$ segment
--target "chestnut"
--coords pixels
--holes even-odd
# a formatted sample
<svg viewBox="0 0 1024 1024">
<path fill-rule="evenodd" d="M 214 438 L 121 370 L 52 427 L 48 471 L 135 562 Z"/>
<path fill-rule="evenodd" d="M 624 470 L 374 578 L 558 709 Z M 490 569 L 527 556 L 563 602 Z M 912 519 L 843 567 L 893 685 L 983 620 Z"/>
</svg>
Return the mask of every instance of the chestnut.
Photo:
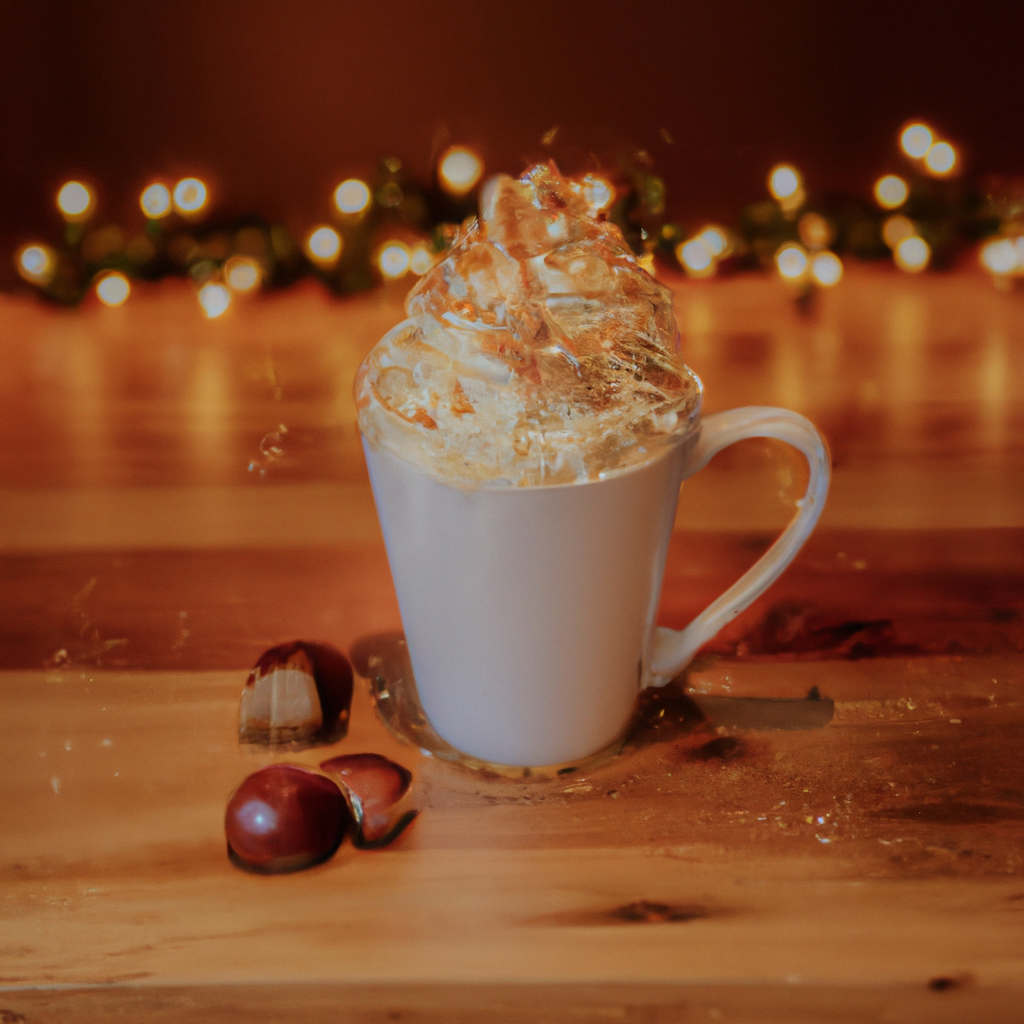
<svg viewBox="0 0 1024 1024">
<path fill-rule="evenodd" d="M 240 868 L 263 873 L 276 873 L 298 870 L 326 860 L 334 853 L 344 838 L 351 820 L 349 808 L 339 787 L 331 780 L 307 768 L 289 764 L 276 764 L 258 770 L 243 781 L 228 801 L 225 817 L 225 828 L 229 856 Z"/>
<path fill-rule="evenodd" d="M 386 845 L 395 839 L 415 817 L 417 812 L 412 808 L 400 814 L 396 812 L 396 807 L 411 788 L 412 776 L 408 769 L 375 752 L 336 756 L 321 763 L 320 769 L 338 780 L 344 789 L 356 826 L 352 843 L 361 848 L 374 848 Z"/>
<path fill-rule="evenodd" d="M 241 742 L 267 744 L 332 742 L 342 735 L 347 724 L 353 689 L 353 676 L 351 666 L 343 654 L 328 645 L 304 641 L 294 641 L 273 647 L 264 653 L 250 673 L 243 689 L 239 709 L 239 738 Z"/>
</svg>

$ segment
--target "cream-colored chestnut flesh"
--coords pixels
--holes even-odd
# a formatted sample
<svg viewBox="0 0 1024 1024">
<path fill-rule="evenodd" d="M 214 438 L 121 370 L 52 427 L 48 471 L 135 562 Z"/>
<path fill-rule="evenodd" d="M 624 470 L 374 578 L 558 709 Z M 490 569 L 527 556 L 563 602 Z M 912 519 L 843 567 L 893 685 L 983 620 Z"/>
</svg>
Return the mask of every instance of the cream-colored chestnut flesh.
<svg viewBox="0 0 1024 1024">
<path fill-rule="evenodd" d="M 352 670 L 345 656 L 328 645 L 303 640 L 272 647 L 264 653 L 250 673 L 242 693 L 239 711 L 239 740 L 244 743 L 268 744 L 332 742 L 342 736 L 347 725 L 352 691 Z"/>
<path fill-rule="evenodd" d="M 311 662 L 305 651 L 298 649 L 290 653 L 284 660 L 274 663 L 261 674 L 259 664 L 250 674 L 240 700 L 239 725 L 240 739 L 252 742 L 283 742 L 307 739 L 319 731 L 323 723 L 323 716 Z"/>
</svg>

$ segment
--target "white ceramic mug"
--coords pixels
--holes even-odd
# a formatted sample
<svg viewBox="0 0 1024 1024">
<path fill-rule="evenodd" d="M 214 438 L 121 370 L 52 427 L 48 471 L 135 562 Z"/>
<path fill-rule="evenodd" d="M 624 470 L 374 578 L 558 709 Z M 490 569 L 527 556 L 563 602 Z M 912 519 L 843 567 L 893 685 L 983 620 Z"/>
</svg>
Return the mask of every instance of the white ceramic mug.
<svg viewBox="0 0 1024 1024">
<path fill-rule="evenodd" d="M 683 669 L 699 648 L 776 580 L 809 536 L 822 511 L 831 477 L 826 446 L 811 422 L 793 412 L 768 407 L 748 407 L 708 416 L 662 456 L 597 481 L 551 486 L 457 486 L 434 478 L 364 438 L 364 448 L 421 705 L 435 731 L 452 746 L 479 759 L 505 765 L 542 766 L 578 760 L 601 751 L 621 736 L 631 718 L 640 687 L 664 684 Z M 752 437 L 778 438 L 803 452 L 811 468 L 807 490 L 791 523 L 757 563 L 681 632 L 654 626 L 680 485 L 725 446 Z"/>
</svg>

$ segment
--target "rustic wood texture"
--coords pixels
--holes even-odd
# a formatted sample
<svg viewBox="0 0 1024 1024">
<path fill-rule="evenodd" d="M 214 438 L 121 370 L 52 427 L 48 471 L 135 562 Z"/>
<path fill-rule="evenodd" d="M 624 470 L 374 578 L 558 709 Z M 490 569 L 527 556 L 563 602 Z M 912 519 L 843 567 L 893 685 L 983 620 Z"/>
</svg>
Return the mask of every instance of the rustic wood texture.
<svg viewBox="0 0 1024 1024">
<path fill-rule="evenodd" d="M 970 272 L 915 278 L 855 268 L 807 314 L 774 281 L 756 277 L 675 286 L 689 361 L 705 381 L 708 411 L 744 404 L 786 404 L 825 428 L 835 460 L 835 488 L 820 529 L 784 578 L 705 650 L 681 684 L 648 698 L 620 756 L 554 779 L 491 778 L 423 754 L 386 731 L 360 681 L 347 738 L 330 747 L 279 754 L 237 747 L 234 722 L 245 671 L 268 645 L 301 636 L 361 650 L 400 625 L 348 397 L 361 355 L 401 313 L 398 290 L 337 303 L 311 288 L 240 304 L 223 321 L 205 322 L 183 284 L 138 289 L 125 308 L 57 312 L 21 298 L 0 298 L 0 579 L 0 919 L 0 1021 L 343 1020 L 904 1021 L 1019 1020 L 1024 991 L 1024 350 L 1021 301 Z M 259 877 L 237 871 L 224 856 L 223 811 L 227 796 L 251 769 L 275 759 L 313 765 L 336 752 L 380 751 L 413 769 L 421 815 L 391 848 L 341 851 L 329 862 L 293 876 Z M 798 461 L 780 446 L 750 442 L 729 451 L 683 488 L 660 619 L 679 626 L 740 574 L 791 513 L 804 481 Z M 735 698 L 804 698 L 813 687 L 835 703 L 831 722 L 797 715 L 780 731 L 779 707 Z"/>
</svg>

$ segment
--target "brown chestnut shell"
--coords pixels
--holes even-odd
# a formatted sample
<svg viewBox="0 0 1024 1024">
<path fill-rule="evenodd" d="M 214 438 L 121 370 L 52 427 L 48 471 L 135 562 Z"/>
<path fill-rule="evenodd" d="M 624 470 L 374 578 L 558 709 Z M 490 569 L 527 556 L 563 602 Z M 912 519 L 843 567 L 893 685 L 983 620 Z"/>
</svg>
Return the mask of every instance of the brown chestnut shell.
<svg viewBox="0 0 1024 1024">
<path fill-rule="evenodd" d="M 345 797 L 333 781 L 305 767 L 288 764 L 274 764 L 261 769 L 247 777 L 229 798 L 225 814 L 225 829 L 230 859 L 238 866 L 257 873 L 280 873 L 298 870 L 321 862 L 333 855 L 345 837 L 352 819 Z"/>
<path fill-rule="evenodd" d="M 337 756 L 321 762 L 320 769 L 340 782 L 357 827 L 353 830 L 353 844 L 362 849 L 378 848 L 389 844 L 400 835 L 416 816 L 416 808 L 402 808 L 403 799 L 410 791 L 412 775 L 408 769 L 377 753 L 358 753 Z"/>
</svg>

